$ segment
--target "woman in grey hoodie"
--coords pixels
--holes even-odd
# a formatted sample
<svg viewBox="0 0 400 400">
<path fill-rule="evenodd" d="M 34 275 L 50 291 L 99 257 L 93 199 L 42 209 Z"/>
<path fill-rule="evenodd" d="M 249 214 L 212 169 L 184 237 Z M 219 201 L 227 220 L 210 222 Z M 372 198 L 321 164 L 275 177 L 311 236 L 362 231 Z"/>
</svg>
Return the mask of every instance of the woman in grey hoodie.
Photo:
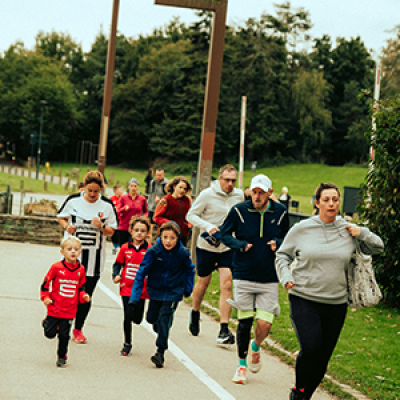
<svg viewBox="0 0 400 400">
<path fill-rule="evenodd" d="M 284 288 L 289 291 L 290 315 L 301 349 L 296 362 L 296 384 L 290 395 L 291 400 L 309 400 L 324 376 L 330 358 L 335 347 L 345 320 L 347 308 L 347 285 L 345 272 L 355 249 L 355 240 L 359 242 L 362 251 L 367 254 L 377 254 L 383 251 L 384 247 L 382 240 L 367 228 L 351 224 L 337 215 L 340 203 L 340 194 L 337 186 L 331 183 L 321 183 L 316 192 L 316 204 L 320 211 L 319 215 L 312 217 L 297 224 L 289 231 L 276 255 L 276 268 L 279 279 Z M 296 265 L 291 269 L 291 265 L 296 259 Z"/>
</svg>

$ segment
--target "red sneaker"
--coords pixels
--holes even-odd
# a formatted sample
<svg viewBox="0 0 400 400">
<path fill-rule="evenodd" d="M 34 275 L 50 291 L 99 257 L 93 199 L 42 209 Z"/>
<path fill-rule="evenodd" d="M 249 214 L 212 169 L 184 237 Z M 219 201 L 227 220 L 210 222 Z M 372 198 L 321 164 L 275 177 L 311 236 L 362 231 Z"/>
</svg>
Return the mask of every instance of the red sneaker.
<svg viewBox="0 0 400 400">
<path fill-rule="evenodd" d="M 76 343 L 83 344 L 87 343 L 87 338 L 84 336 L 82 331 L 80 330 L 74 329 L 73 332 L 74 340 Z"/>
</svg>

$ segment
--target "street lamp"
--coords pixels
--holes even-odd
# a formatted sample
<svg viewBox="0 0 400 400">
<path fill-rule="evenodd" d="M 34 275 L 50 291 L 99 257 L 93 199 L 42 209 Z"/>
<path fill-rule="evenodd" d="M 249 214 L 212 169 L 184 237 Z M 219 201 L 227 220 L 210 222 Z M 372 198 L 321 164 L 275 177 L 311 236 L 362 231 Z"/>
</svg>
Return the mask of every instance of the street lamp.
<svg viewBox="0 0 400 400">
<path fill-rule="evenodd" d="M 43 126 L 43 119 L 44 109 L 47 104 L 48 103 L 44 100 L 42 100 L 40 101 L 41 105 L 41 109 L 40 128 L 39 139 L 37 153 L 36 172 L 36 180 L 40 179 L 39 178 L 40 161 L 41 151 L 42 136 Z"/>
</svg>

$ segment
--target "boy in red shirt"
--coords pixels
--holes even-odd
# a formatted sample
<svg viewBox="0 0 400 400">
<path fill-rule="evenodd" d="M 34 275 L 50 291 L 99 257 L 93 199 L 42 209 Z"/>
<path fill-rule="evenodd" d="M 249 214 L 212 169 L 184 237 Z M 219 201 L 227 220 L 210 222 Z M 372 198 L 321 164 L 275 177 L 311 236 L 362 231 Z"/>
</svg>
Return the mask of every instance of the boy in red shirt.
<svg viewBox="0 0 400 400">
<path fill-rule="evenodd" d="M 52 265 L 45 277 L 41 286 L 40 297 L 47 308 L 47 315 L 43 322 L 44 334 L 47 338 L 52 339 L 58 334 L 59 343 L 57 352 L 58 358 L 56 364 L 59 367 L 65 367 L 67 363 L 67 358 L 68 342 L 70 338 L 70 334 L 71 324 L 76 315 L 78 303 L 90 302 L 90 296 L 84 291 L 85 277 L 85 269 L 77 259 L 81 252 L 81 243 L 79 239 L 72 236 L 62 240 L 60 253 L 64 256 L 64 260 L 58 262 Z"/>
<path fill-rule="evenodd" d="M 132 318 L 128 313 L 128 302 L 131 294 L 134 281 L 141 262 L 146 252 L 151 245 L 145 240 L 150 230 L 150 223 L 148 219 L 144 217 L 132 217 L 129 226 L 129 231 L 132 236 L 132 240 L 127 243 L 123 244 L 119 252 L 113 267 L 113 273 L 112 275 L 114 283 L 120 283 L 120 294 L 122 299 L 124 310 L 124 318 L 123 325 L 125 342 L 120 352 L 120 356 L 128 356 L 132 348 L 132 322 L 138 325 L 142 322 L 144 312 L 145 300 L 150 298 L 147 291 L 147 286 L 145 281 L 141 295 Z"/>
<path fill-rule="evenodd" d="M 123 193 L 123 189 L 122 185 L 118 184 L 117 184 L 113 187 L 114 195 L 110 197 L 110 199 L 113 203 L 113 204 L 116 210 L 117 209 L 120 197 L 121 197 Z M 112 237 L 113 248 L 112 253 L 112 254 L 116 254 L 117 252 L 117 248 L 119 247 L 120 243 L 119 235 L 119 231 L 120 230 L 116 229 Z M 120 216 L 118 216 L 118 221 L 119 223 Z"/>
</svg>

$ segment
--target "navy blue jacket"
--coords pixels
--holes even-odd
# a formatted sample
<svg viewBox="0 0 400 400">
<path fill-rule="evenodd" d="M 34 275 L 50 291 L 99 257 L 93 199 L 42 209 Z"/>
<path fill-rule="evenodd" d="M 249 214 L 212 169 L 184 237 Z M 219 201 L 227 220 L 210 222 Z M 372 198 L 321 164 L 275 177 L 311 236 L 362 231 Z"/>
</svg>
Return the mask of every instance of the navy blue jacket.
<svg viewBox="0 0 400 400">
<path fill-rule="evenodd" d="M 144 284 L 144 280 L 147 275 L 147 289 L 149 294 L 150 300 L 167 301 L 178 301 L 182 300 L 183 295 L 188 296 L 192 293 L 194 282 L 195 269 L 190 257 L 190 251 L 184 247 L 179 240 L 177 244 L 171 251 L 167 251 L 162 244 L 159 238 L 154 246 L 150 247 L 144 256 L 136 275 L 132 291 L 129 302 L 135 304 L 139 301 Z"/>
<path fill-rule="evenodd" d="M 262 214 L 253 207 L 252 200 L 247 200 L 236 205 L 231 209 L 223 224 L 220 228 L 221 240 L 224 244 L 233 249 L 237 250 L 233 256 L 232 273 L 233 279 L 259 282 L 263 283 L 278 282 L 275 267 L 275 253 L 267 243 L 272 240 L 276 241 L 278 250 L 289 228 L 289 219 L 287 209 L 279 203 L 270 200 L 268 209 Z M 245 248 L 248 243 L 254 245 L 245 253 Z M 231 235 L 235 232 L 235 238 Z"/>
</svg>

